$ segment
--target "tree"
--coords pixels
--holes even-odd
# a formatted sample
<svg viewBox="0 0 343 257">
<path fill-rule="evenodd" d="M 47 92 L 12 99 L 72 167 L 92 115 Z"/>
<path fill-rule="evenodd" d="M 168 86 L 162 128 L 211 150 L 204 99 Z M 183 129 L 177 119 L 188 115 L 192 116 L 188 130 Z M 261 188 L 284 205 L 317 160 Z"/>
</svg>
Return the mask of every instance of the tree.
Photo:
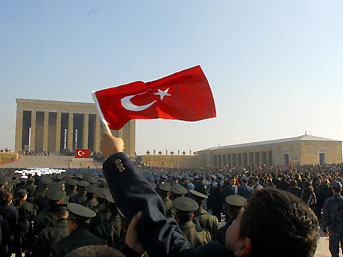
<svg viewBox="0 0 343 257">
<path fill-rule="evenodd" d="M 146 153 L 147 153 L 148 156 L 150 153 L 149 149 Z"/>
<path fill-rule="evenodd" d="M 170 151 L 170 154 L 173 155 L 174 153 L 174 151 Z"/>
<path fill-rule="evenodd" d="M 162 151 L 157 152 L 159 153 L 160 156 L 162 153 Z"/>
<path fill-rule="evenodd" d="M 187 153 L 184 151 L 181 153 L 184 155 Z"/>
</svg>

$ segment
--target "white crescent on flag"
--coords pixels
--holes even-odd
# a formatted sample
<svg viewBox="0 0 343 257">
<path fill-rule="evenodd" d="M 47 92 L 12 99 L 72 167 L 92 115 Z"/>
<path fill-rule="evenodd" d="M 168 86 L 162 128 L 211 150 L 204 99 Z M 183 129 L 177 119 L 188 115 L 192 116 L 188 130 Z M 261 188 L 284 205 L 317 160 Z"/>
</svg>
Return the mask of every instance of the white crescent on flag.
<svg viewBox="0 0 343 257">
<path fill-rule="evenodd" d="M 77 155 L 78 153 L 78 156 L 83 156 L 85 153 L 82 151 L 78 151 Z"/>
</svg>

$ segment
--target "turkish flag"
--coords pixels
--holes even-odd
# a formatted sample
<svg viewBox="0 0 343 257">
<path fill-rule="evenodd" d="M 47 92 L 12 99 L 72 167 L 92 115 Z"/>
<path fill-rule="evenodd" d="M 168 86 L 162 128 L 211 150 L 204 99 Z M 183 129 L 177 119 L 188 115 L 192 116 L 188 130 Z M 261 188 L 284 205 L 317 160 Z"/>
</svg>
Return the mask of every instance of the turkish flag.
<svg viewBox="0 0 343 257">
<path fill-rule="evenodd" d="M 292 159 L 290 162 L 290 170 L 294 170 L 293 169 Z"/>
<path fill-rule="evenodd" d="M 208 82 L 200 66 L 194 67 L 151 82 L 146 82 L 139 81 L 124 85 L 94 92 L 98 106 L 108 124 L 110 129 L 119 130 L 131 119 L 155 119 L 159 118 L 189 121 L 194 121 L 216 117 L 216 113 L 215 106 L 211 90 Z"/>
<path fill-rule="evenodd" d="M 75 149 L 75 158 L 90 158 L 90 150 L 88 149 Z"/>
</svg>

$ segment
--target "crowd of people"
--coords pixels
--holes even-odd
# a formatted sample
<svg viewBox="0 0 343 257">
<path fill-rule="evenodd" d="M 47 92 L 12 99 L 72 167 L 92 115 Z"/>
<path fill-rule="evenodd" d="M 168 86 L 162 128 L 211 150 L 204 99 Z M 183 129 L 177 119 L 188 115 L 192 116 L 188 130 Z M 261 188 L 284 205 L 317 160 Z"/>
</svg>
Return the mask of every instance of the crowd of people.
<svg viewBox="0 0 343 257">
<path fill-rule="evenodd" d="M 14 253 L 18 256 L 65 256 L 69 253 L 73 256 L 82 256 L 71 252 L 75 249 L 92 245 L 107 245 L 106 252 L 113 248 L 128 256 L 137 256 L 144 253 L 149 256 L 207 256 L 211 253 L 215 253 L 219 256 L 243 256 L 248 253 L 254 256 L 313 256 L 318 236 L 319 223 L 323 218 L 324 232 L 332 225 L 327 211 L 322 215 L 325 203 L 335 192 L 330 185 L 337 189 L 343 175 L 343 165 L 308 165 L 293 167 L 274 167 L 192 170 L 157 170 L 124 155 L 118 147 L 111 150 L 111 146 L 106 145 L 101 147 L 106 160 L 104 164 L 104 175 L 86 171 L 76 171 L 59 174 L 37 176 L 30 174 L 24 177 L 13 170 L 2 170 L 0 177 L 0 256 L 9 256 Z M 112 141 L 110 137 L 105 135 L 105 141 Z M 282 241 L 289 247 L 280 247 Z M 220 228 L 219 223 L 225 221 L 225 225 Z M 264 252 L 268 243 L 269 253 Z"/>
</svg>

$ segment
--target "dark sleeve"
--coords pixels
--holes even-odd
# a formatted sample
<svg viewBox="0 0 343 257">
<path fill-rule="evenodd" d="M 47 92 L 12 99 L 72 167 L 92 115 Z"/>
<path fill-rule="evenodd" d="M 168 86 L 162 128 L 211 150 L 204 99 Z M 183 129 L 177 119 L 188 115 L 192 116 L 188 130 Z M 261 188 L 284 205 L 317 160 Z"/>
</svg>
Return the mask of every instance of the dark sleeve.
<svg viewBox="0 0 343 257">
<path fill-rule="evenodd" d="M 119 208 L 129 220 L 140 210 L 143 212 L 142 219 L 139 225 L 139 232 L 144 246 L 150 257 L 177 256 L 191 257 L 194 256 L 222 256 L 220 255 L 207 255 L 210 253 L 225 252 L 225 256 L 230 256 L 230 253 L 222 246 L 216 243 L 207 245 L 196 249 L 192 249 L 188 241 L 184 239 L 182 232 L 175 220 L 170 218 L 165 217 L 163 204 L 162 200 L 150 184 L 140 173 L 129 159 L 124 153 L 118 153 L 113 155 L 104 162 L 103 167 L 103 172 L 109 186 L 111 193 Z"/>
</svg>

